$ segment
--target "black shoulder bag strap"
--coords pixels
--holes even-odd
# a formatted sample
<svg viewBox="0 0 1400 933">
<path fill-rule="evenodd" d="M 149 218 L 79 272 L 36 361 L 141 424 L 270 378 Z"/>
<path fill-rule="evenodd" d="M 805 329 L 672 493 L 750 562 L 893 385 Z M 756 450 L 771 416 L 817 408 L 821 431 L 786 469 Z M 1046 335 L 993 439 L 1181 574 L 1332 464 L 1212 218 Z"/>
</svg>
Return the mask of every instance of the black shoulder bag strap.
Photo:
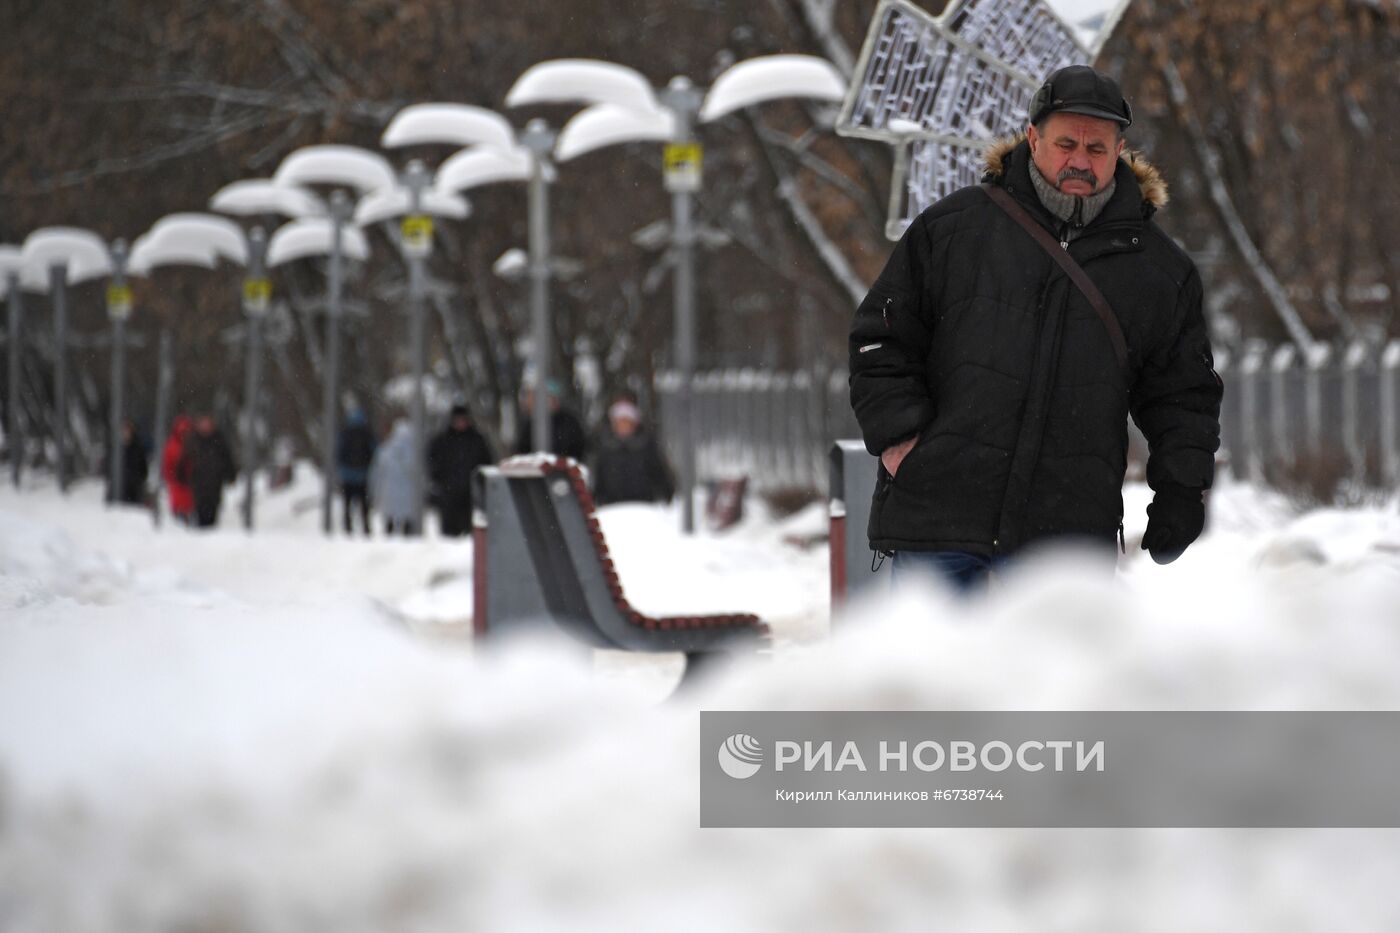
<svg viewBox="0 0 1400 933">
<path fill-rule="evenodd" d="M 1100 318 L 1108 334 L 1120 366 L 1126 374 L 1128 368 L 1128 357 L 1126 341 L 1116 316 L 1104 296 L 1082 268 L 1047 230 L 1037 222 L 1001 186 L 985 183 L 981 186 L 990 199 L 1032 236 L 1044 250 L 1065 272 L 1083 294 Z"/>
</svg>

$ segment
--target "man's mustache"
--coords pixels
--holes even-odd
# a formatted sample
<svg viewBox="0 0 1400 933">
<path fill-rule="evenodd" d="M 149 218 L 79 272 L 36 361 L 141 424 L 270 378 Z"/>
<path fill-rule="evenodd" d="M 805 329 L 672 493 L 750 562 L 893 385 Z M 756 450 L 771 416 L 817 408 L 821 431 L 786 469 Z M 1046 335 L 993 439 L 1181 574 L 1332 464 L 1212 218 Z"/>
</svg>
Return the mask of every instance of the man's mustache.
<svg viewBox="0 0 1400 933">
<path fill-rule="evenodd" d="M 1096 176 L 1092 170 L 1084 170 L 1073 168 L 1065 168 L 1058 174 L 1057 181 L 1057 186 L 1062 186 L 1065 181 L 1072 180 L 1079 180 L 1087 182 L 1094 190 L 1097 190 L 1097 180 Z"/>
</svg>

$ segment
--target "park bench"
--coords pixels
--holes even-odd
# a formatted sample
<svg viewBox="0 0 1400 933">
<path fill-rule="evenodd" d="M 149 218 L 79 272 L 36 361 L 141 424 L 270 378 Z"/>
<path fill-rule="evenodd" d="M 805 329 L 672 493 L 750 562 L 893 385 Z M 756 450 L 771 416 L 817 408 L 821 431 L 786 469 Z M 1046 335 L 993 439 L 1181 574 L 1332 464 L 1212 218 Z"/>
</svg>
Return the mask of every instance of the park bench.
<svg viewBox="0 0 1400 933">
<path fill-rule="evenodd" d="M 477 639 L 543 628 L 560 629 L 577 641 L 595 648 L 648 652 L 681 652 L 687 655 L 687 679 L 714 655 L 757 651 L 769 643 L 769 628 L 752 614 L 653 616 L 638 611 L 628 602 L 596 516 L 594 503 L 581 468 L 571 460 L 537 455 L 508 460 L 497 466 L 479 468 L 474 479 L 474 634 Z"/>
</svg>

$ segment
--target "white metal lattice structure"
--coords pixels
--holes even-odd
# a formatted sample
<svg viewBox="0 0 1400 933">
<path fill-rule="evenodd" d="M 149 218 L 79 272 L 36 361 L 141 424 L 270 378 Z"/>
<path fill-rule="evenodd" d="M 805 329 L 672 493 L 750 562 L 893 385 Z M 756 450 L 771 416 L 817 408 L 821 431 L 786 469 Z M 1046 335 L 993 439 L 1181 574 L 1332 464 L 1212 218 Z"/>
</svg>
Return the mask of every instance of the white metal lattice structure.
<svg viewBox="0 0 1400 933">
<path fill-rule="evenodd" d="M 1088 61 L 1093 54 L 1074 29 L 1065 22 L 1045 2 L 1016 3 L 1005 0 L 964 0 L 951 4 L 941 21 L 951 33 L 964 39 L 994 58 L 1020 70 L 1039 80 L 1048 71 L 1066 62 Z"/>
<path fill-rule="evenodd" d="M 1045 0 L 953 0 L 941 15 L 935 17 L 908 0 L 882 0 L 876 11 L 836 126 L 842 135 L 885 140 L 899 147 L 885 233 L 896 239 L 921 210 L 960 187 L 976 183 L 981 173 L 981 151 L 989 141 L 1023 128 L 1030 100 L 1044 75 L 1066 65 L 1091 62 L 1130 0 L 1113 0 L 1115 6 L 1102 14 L 1097 33 L 1069 25 Z"/>
<path fill-rule="evenodd" d="M 891 187 L 890 222 L 886 234 L 892 239 L 897 238 L 912 219 L 935 202 L 960 188 L 979 183 L 983 173 L 983 149 L 979 147 L 953 146 L 930 142 L 918 141 L 899 148 L 895 169 L 895 184 Z"/>
<path fill-rule="evenodd" d="M 902 142 L 909 134 L 891 129 L 892 119 L 914 123 L 927 138 L 972 147 L 1021 123 L 1043 72 L 1089 55 L 1075 40 L 1071 30 L 1046 11 L 1041 0 L 955 0 L 942 17 L 933 17 L 907 0 L 882 0 L 864 42 L 854 81 L 836 121 L 841 134 Z M 1000 57 L 993 50 L 1020 52 L 1019 57 Z"/>
</svg>

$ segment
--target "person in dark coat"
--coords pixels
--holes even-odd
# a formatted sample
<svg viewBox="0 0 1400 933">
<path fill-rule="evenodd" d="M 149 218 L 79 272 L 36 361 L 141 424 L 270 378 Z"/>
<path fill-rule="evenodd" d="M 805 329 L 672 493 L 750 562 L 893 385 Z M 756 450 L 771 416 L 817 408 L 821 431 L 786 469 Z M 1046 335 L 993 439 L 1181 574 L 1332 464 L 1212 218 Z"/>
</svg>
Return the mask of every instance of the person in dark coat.
<svg viewBox="0 0 1400 933">
<path fill-rule="evenodd" d="M 353 518 L 358 506 L 362 527 L 366 535 L 371 534 L 368 486 L 370 469 L 377 445 L 377 440 L 363 411 L 356 409 L 349 413 L 346 424 L 337 440 L 336 455 L 337 471 L 344 502 L 344 530 L 347 535 L 353 534 Z"/>
<path fill-rule="evenodd" d="M 428 471 L 434 501 L 439 512 L 442 534 L 449 537 L 458 537 L 471 530 L 472 495 L 472 476 L 476 468 L 494 462 L 494 457 L 484 437 L 472 426 L 469 413 L 465 406 L 456 406 L 451 410 L 448 427 L 431 441 L 428 452 Z"/>
<path fill-rule="evenodd" d="M 674 485 L 670 471 L 653 435 L 642 427 L 640 410 L 630 398 L 620 398 L 608 410 L 609 425 L 595 455 L 592 472 L 594 501 L 599 505 L 623 502 L 668 502 L 674 493 Z"/>
<path fill-rule="evenodd" d="M 561 388 L 558 382 L 550 379 L 547 384 L 548 402 L 551 415 L 551 453 L 557 456 L 568 457 L 580 462 L 584 461 L 588 452 L 588 442 L 587 435 L 578 417 L 561 404 Z M 526 454 L 534 452 L 533 424 L 534 392 L 527 388 L 522 397 L 522 416 L 517 435 L 516 454 Z"/>
<path fill-rule="evenodd" d="M 121 485 L 117 495 L 113 497 L 109 487 L 107 499 L 126 504 L 146 505 L 146 483 L 149 470 L 149 455 L 145 439 L 139 433 L 134 422 L 130 418 L 122 420 L 120 454 L 122 460 Z"/>
<path fill-rule="evenodd" d="M 1126 344 L 1126 365 L 1120 364 L 1112 329 L 1046 250 L 979 186 L 961 189 L 928 208 L 911 224 L 855 315 L 849 341 L 851 401 L 869 451 L 880 458 L 868 532 L 872 549 L 894 553 L 895 570 L 924 568 L 965 587 L 982 583 L 992 565 L 1038 541 L 1074 538 L 1102 545 L 1106 556 L 1121 546 L 1128 415 L 1136 421 L 1151 445 L 1146 477 L 1154 493 L 1142 546 L 1159 564 L 1174 560 L 1200 534 L 1204 523 L 1203 495 L 1213 480 L 1222 384 L 1215 371 L 1203 313 L 1201 280 L 1192 261 L 1152 219 L 1166 200 L 1166 183 L 1141 155 L 1124 149 L 1122 134 L 1132 115 L 1114 79 L 1083 65 L 1052 73 L 1035 97 L 1026 133 L 988 149 L 986 184 L 999 187 L 1058 241 L 1103 294 Z"/>
<path fill-rule="evenodd" d="M 183 456 L 193 495 L 196 526 L 203 528 L 217 525 L 224 487 L 237 479 L 237 468 L 230 448 L 223 434 L 216 426 L 212 416 L 205 414 L 196 419 L 194 431 L 186 439 Z"/>
</svg>

